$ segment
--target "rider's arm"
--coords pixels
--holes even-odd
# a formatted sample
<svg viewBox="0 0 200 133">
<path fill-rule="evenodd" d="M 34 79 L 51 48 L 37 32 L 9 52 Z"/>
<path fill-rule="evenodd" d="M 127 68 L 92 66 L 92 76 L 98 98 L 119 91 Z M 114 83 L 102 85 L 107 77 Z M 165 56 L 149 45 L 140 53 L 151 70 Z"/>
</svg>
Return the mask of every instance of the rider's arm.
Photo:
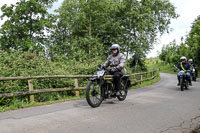
<svg viewBox="0 0 200 133">
<path fill-rule="evenodd" d="M 180 62 L 177 66 L 178 69 L 182 69 L 181 68 Z"/>
<path fill-rule="evenodd" d="M 116 68 L 120 71 L 124 68 L 126 60 L 125 54 L 124 56 L 123 54 L 120 58 L 120 63 Z"/>
<path fill-rule="evenodd" d="M 188 62 L 189 66 L 189 70 L 192 70 L 193 68 L 193 66 L 189 63 Z"/>
<path fill-rule="evenodd" d="M 108 57 L 104 64 L 103 65 L 104 68 L 106 68 L 110 65 L 110 61 L 111 55 L 109 56 Z"/>
</svg>

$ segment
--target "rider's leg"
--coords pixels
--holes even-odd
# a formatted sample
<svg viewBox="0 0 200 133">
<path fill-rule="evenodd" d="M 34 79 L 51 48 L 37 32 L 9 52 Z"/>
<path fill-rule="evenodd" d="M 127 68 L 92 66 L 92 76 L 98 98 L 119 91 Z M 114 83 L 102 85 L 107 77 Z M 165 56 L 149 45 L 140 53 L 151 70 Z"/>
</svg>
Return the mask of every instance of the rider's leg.
<svg viewBox="0 0 200 133">
<path fill-rule="evenodd" d="M 186 75 L 190 85 L 192 85 L 191 82 L 191 77 L 190 72 L 186 72 Z"/>
<path fill-rule="evenodd" d="M 178 87 L 180 84 L 180 76 L 181 75 L 177 74 L 178 83 Z"/>
<path fill-rule="evenodd" d="M 114 78 L 115 88 L 117 92 L 118 94 L 119 92 L 119 91 L 121 88 L 120 77 L 123 75 L 122 72 L 115 72 L 113 78 Z"/>
</svg>

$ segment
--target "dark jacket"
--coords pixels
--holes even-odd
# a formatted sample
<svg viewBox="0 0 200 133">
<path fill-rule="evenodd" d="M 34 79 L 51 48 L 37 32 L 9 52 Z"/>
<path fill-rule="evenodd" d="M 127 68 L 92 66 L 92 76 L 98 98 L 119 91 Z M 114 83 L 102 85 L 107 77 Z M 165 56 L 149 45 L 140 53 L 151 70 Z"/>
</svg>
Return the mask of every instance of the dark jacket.
<svg viewBox="0 0 200 133">
<path fill-rule="evenodd" d="M 184 63 L 180 62 L 177 67 L 181 70 L 183 70 L 181 66 L 181 63 L 182 63 L 183 68 L 186 70 L 191 70 L 192 67 L 190 63 L 188 62 L 186 62 Z"/>
<path fill-rule="evenodd" d="M 191 63 L 190 63 L 193 68 L 196 68 L 197 67 L 195 63 L 193 62 Z"/>
</svg>

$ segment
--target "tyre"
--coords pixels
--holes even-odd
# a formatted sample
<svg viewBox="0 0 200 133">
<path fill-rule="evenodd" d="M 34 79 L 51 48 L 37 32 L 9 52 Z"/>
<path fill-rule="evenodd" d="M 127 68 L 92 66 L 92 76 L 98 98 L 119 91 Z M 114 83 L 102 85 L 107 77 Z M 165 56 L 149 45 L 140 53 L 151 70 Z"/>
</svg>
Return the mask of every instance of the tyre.
<svg viewBox="0 0 200 133">
<path fill-rule="evenodd" d="M 180 85 L 181 91 L 184 91 L 184 84 L 183 77 L 181 77 L 180 80 Z"/>
<path fill-rule="evenodd" d="M 193 76 L 193 81 L 196 81 L 196 73 L 194 73 Z"/>
<path fill-rule="evenodd" d="M 98 81 L 90 81 L 87 86 L 86 91 L 86 99 L 89 105 L 94 108 L 100 106 L 101 102 L 102 104 L 103 98 L 102 87 L 96 82 Z"/>
<path fill-rule="evenodd" d="M 120 93 L 122 95 L 118 96 L 117 97 L 119 101 L 124 101 L 126 99 L 128 91 L 128 86 L 125 81 L 122 81 L 121 86 L 122 90 L 121 88 Z"/>
</svg>

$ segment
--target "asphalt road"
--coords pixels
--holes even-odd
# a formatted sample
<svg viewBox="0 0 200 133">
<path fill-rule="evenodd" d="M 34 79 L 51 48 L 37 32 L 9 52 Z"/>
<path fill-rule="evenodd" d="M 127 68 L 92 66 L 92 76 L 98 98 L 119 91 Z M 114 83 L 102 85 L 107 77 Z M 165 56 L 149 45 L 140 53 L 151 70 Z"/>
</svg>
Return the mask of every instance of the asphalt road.
<svg viewBox="0 0 200 133">
<path fill-rule="evenodd" d="M 116 99 L 108 100 L 103 102 L 99 108 L 91 108 L 87 103 L 85 99 L 60 103 L 56 104 L 34 107 L 1 113 L 0 114 L 0 133 L 182 133 L 190 130 L 200 124 L 200 78 L 197 82 L 193 82 L 193 86 L 188 90 L 181 92 L 177 85 L 176 75 L 161 73 L 161 80 L 156 84 L 134 90 L 130 90 L 127 98 L 125 101 L 121 102 Z"/>
</svg>

